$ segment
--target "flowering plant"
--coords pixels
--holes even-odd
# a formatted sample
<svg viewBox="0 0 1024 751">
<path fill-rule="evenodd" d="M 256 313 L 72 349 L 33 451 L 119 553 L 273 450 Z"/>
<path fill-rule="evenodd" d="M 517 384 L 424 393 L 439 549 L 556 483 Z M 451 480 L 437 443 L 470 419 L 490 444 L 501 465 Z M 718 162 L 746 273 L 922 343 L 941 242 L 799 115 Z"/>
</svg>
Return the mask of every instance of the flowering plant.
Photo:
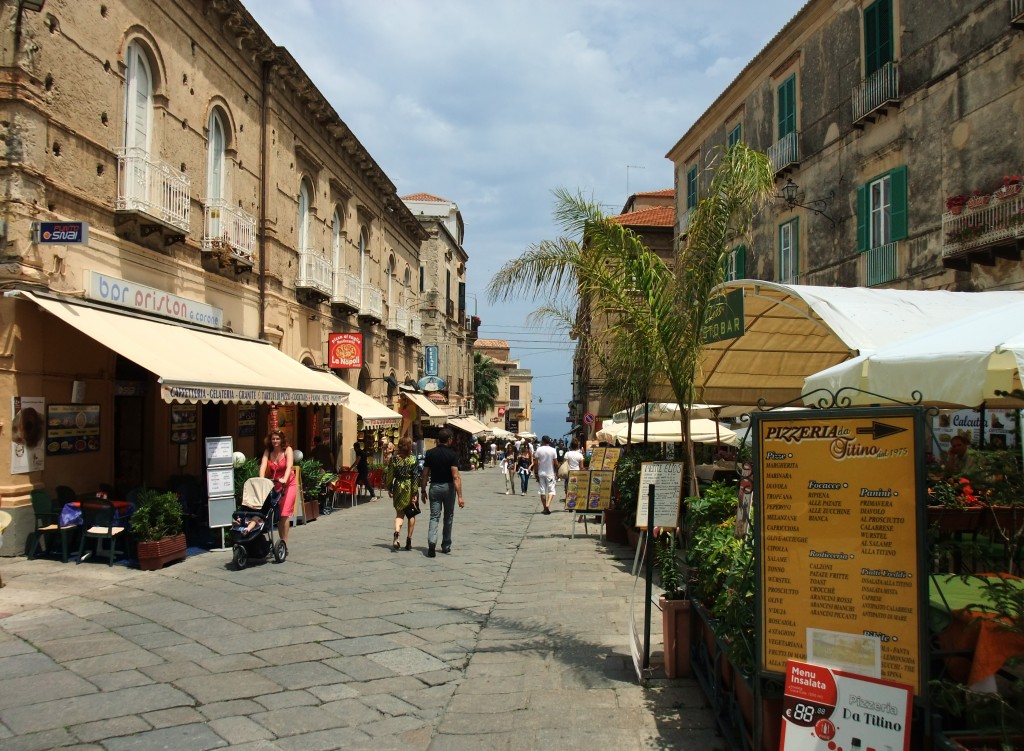
<svg viewBox="0 0 1024 751">
<path fill-rule="evenodd" d="M 965 194 L 956 194 L 949 196 L 946 200 L 946 209 L 950 211 L 963 206 L 968 202 L 969 196 Z"/>
<path fill-rule="evenodd" d="M 1019 175 L 1004 175 L 1004 176 L 998 187 L 1003 188 L 1020 183 L 1021 179 Z"/>
<path fill-rule="evenodd" d="M 983 499 L 973 488 L 970 480 L 966 477 L 954 477 L 947 479 L 939 479 L 928 487 L 928 505 L 962 509 L 969 508 L 977 508 L 983 506 Z"/>
</svg>

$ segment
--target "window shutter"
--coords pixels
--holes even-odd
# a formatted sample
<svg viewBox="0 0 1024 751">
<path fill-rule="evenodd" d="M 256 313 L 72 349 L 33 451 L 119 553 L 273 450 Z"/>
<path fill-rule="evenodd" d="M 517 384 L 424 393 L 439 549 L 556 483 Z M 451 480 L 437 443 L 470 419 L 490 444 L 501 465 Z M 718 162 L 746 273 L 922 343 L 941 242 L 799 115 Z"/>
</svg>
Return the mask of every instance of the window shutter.
<svg viewBox="0 0 1024 751">
<path fill-rule="evenodd" d="M 686 185 L 687 197 L 687 208 L 691 209 L 696 207 L 698 198 L 697 197 L 698 190 L 697 185 L 697 167 L 693 166 L 687 173 Z"/>
<path fill-rule="evenodd" d="M 868 194 L 869 184 L 863 184 L 857 187 L 857 248 L 858 252 L 862 252 L 868 249 L 868 221 L 870 209 L 869 205 Z"/>
<path fill-rule="evenodd" d="M 864 10 L 864 37 L 865 77 L 870 76 L 885 64 L 893 60 L 893 36 L 891 0 L 878 0 Z"/>
<path fill-rule="evenodd" d="M 908 235 L 907 187 L 907 167 L 903 166 L 893 170 L 890 174 L 891 204 L 891 241 L 904 240 Z"/>
<path fill-rule="evenodd" d="M 796 105 L 795 74 L 793 74 L 778 87 L 778 138 L 781 139 L 796 129 Z"/>
<path fill-rule="evenodd" d="M 740 279 L 747 278 L 746 271 L 746 252 L 747 250 L 745 245 L 739 245 L 735 251 L 735 262 L 734 266 L 735 270 L 735 278 Z"/>
<path fill-rule="evenodd" d="M 792 221 L 792 249 L 793 247 L 792 257 L 793 273 L 792 271 L 793 283 L 798 284 L 801 282 L 800 273 L 799 228 L 799 217 L 795 217 Z"/>
</svg>

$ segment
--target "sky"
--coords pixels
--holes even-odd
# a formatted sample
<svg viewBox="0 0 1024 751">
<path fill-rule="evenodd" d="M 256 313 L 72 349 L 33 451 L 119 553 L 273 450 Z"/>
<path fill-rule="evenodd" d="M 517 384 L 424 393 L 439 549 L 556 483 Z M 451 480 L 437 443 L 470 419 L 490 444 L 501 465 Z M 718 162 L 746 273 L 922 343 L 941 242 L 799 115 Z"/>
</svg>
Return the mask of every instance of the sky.
<svg viewBox="0 0 1024 751">
<path fill-rule="evenodd" d="M 571 395 L 572 343 L 565 332 L 526 322 L 539 301 L 524 297 L 513 304 L 489 301 L 485 287 L 500 267 L 535 243 L 561 234 L 552 218 L 553 190 L 563 187 L 598 202 L 608 214 L 619 214 L 631 193 L 673 188 L 673 173 L 665 155 L 731 81 L 807 0 L 537 0 L 244 0 L 248 9 L 276 44 L 285 46 L 403 195 L 425 192 L 457 202 L 466 227 L 468 309 L 481 317 L 480 338 L 509 340 L 513 358 L 533 374 L 532 431 L 558 438 L 572 427 L 565 419 Z"/>
</svg>

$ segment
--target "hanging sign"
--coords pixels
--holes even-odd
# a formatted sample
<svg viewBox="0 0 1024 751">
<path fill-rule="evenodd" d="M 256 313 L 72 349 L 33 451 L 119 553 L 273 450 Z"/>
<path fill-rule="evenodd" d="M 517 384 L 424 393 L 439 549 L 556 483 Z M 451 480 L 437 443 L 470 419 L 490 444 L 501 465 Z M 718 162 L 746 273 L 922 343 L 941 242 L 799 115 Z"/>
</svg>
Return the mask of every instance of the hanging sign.
<svg viewBox="0 0 1024 751">
<path fill-rule="evenodd" d="M 361 333 L 330 333 L 328 344 L 328 363 L 330 368 L 345 369 L 357 369 L 363 366 L 363 342 Z"/>
<path fill-rule="evenodd" d="M 88 223 L 80 221 L 72 222 L 33 222 L 32 226 L 33 232 L 33 241 L 40 244 L 88 244 Z"/>
<path fill-rule="evenodd" d="M 426 376 L 438 376 L 438 362 L 439 358 L 438 353 L 439 349 L 437 345 L 428 345 L 424 347 L 424 372 Z"/>
<path fill-rule="evenodd" d="M 683 464 L 679 462 L 644 462 L 641 466 L 641 473 L 636 521 L 638 528 L 647 529 L 648 520 L 649 486 L 654 484 L 654 526 L 675 529 L 678 525 L 683 475 L 682 470 Z M 596 458 L 592 456 L 591 465 L 596 464 Z M 606 456 L 601 455 L 602 466 Z"/>
</svg>

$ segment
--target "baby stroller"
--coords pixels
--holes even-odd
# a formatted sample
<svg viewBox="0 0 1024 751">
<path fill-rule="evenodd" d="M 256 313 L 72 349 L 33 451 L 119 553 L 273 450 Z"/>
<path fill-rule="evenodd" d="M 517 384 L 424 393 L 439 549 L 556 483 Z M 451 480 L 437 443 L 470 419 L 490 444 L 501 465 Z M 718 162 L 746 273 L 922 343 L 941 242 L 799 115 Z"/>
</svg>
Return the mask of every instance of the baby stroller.
<svg viewBox="0 0 1024 751">
<path fill-rule="evenodd" d="M 279 563 L 284 562 L 288 552 L 286 543 L 278 538 L 276 543 L 274 537 L 275 523 L 278 517 L 279 494 L 274 491 L 274 482 L 267 478 L 253 477 L 244 482 L 242 497 L 242 506 L 232 515 L 232 525 L 230 529 L 230 539 L 233 544 L 233 564 L 240 570 L 245 568 L 250 558 L 263 561 L 269 553 L 272 553 L 275 561 Z"/>
</svg>

